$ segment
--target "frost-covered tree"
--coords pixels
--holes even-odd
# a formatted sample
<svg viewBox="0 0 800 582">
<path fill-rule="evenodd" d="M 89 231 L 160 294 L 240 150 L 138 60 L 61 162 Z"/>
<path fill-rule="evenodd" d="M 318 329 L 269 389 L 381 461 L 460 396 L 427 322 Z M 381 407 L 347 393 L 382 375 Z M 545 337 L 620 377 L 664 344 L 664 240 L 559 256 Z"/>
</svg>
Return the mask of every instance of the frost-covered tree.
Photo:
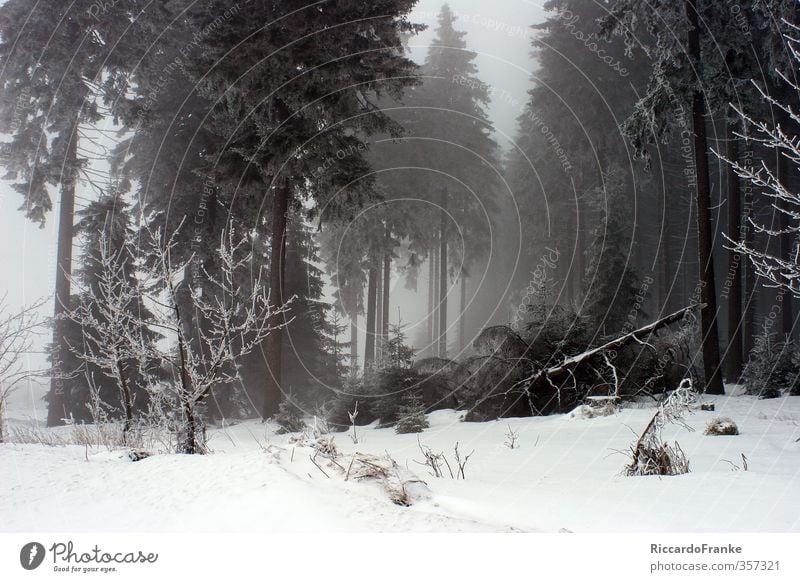
<svg viewBox="0 0 800 582">
<path fill-rule="evenodd" d="M 230 229 L 221 239 L 218 247 L 215 272 L 204 271 L 202 275 L 216 289 L 216 293 L 204 293 L 202 288 L 193 287 L 186 275 L 187 260 L 173 259 L 178 232 L 166 235 L 158 228 L 144 226 L 145 239 L 136 239 L 131 232 L 122 251 L 106 252 L 108 245 L 101 246 L 100 258 L 102 270 L 98 288 L 100 292 L 91 302 L 87 302 L 74 314 L 94 348 L 78 353 L 86 361 L 100 367 L 119 384 L 126 413 L 126 426 L 130 426 L 132 405 L 127 372 L 119 366 L 130 361 L 136 362 L 141 373 L 154 362 L 172 374 L 168 387 L 178 406 L 182 430 L 179 446 L 181 452 L 191 454 L 202 452 L 204 447 L 201 411 L 213 388 L 231 384 L 239 380 L 239 362 L 262 342 L 273 329 L 271 325 L 274 307 L 259 273 L 254 273 L 253 283 L 245 290 L 239 284 L 240 272 L 250 272 L 252 257 L 249 251 L 250 237 L 237 235 Z M 128 278 L 128 253 L 131 248 L 139 248 L 143 254 L 135 257 L 138 272 L 134 285 Z M 186 332 L 186 321 L 194 316 L 202 317 L 205 325 L 197 329 L 197 341 L 191 341 Z M 140 301 L 149 308 L 137 314 L 129 306 Z M 159 390 L 159 378 L 149 377 L 148 390 Z M 164 341 L 154 341 L 155 333 L 164 336 Z"/>
<path fill-rule="evenodd" d="M 92 271 L 92 280 L 80 293 L 77 307 L 66 312 L 65 316 L 80 327 L 81 339 L 69 347 L 84 365 L 84 375 L 92 388 L 99 395 L 107 378 L 116 390 L 124 417 L 122 435 L 125 440 L 134 423 L 134 402 L 137 392 L 141 398 L 144 387 L 140 381 L 147 377 L 148 362 L 141 352 L 147 348 L 145 344 L 153 339 L 142 324 L 147 321 L 147 311 L 143 308 L 141 293 L 132 275 L 135 268 L 132 250 L 128 245 L 129 238 L 120 246 L 113 246 L 109 227 L 99 231 L 97 241 L 98 247 L 90 252 L 84 267 Z M 94 369 L 101 373 L 95 376 Z"/>
<path fill-rule="evenodd" d="M 216 293 L 205 295 L 201 289 L 188 288 L 189 282 L 185 280 L 186 262 L 173 262 L 172 255 L 175 246 L 174 234 L 167 236 L 157 229 L 149 232 L 148 249 L 155 259 L 143 285 L 153 306 L 153 317 L 149 325 L 174 339 L 176 350 L 165 350 L 154 343 L 150 345 L 152 356 L 173 372 L 173 387 L 183 415 L 183 430 L 181 452 L 192 454 L 202 451 L 200 408 L 214 387 L 234 383 L 239 379 L 238 362 L 274 331 L 275 311 L 285 312 L 288 304 L 275 305 L 266 286 L 261 283 L 262 273 L 255 273 L 250 289 L 244 293 L 236 276 L 243 271 L 250 273 L 252 256 L 248 251 L 249 237 L 237 235 L 230 229 L 221 239 L 218 249 L 217 270 L 213 273 L 206 271 L 202 275 L 218 289 Z M 185 319 L 196 313 L 202 317 L 206 325 L 197 330 L 198 342 L 190 342 L 185 333 Z M 190 307 L 188 312 L 181 309 L 181 293 L 187 293 Z"/>
<path fill-rule="evenodd" d="M 418 395 L 412 393 L 405 396 L 401 405 L 398 409 L 398 420 L 395 426 L 395 432 L 399 434 L 418 433 L 429 427 L 429 423 L 425 415 L 425 407 Z"/>
</svg>

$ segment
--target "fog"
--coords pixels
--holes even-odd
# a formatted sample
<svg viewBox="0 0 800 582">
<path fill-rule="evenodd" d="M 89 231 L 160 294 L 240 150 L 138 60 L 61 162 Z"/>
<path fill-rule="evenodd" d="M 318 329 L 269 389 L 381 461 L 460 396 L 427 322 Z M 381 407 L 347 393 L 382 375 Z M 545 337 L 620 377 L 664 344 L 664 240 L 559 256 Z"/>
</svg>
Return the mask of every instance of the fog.
<svg viewBox="0 0 800 582">
<path fill-rule="evenodd" d="M 478 76 L 492 87 L 492 102 L 488 111 L 495 128 L 495 138 L 501 148 L 507 149 L 515 131 L 515 121 L 529 89 L 534 62 L 530 54 L 531 25 L 543 18 L 542 1 L 510 0 L 489 4 L 478 0 L 452 0 L 449 4 L 458 18 L 457 27 L 465 32 L 468 48 L 477 53 Z M 21 196 L 10 188 L 6 181 L 0 184 L 0 261 L 3 284 L 2 292 L 6 293 L 9 306 L 13 309 L 31 303 L 43 295 L 53 296 L 54 288 L 58 202 L 58 192 L 51 188 L 54 205 L 43 228 L 28 221 L 18 209 L 22 201 Z M 403 321 L 409 324 L 409 334 L 413 336 L 415 325 L 421 322 L 425 314 L 424 291 L 424 277 L 420 278 L 420 294 L 405 290 L 404 280 L 393 276 L 390 315 L 393 324 L 397 321 L 398 307 Z M 420 0 L 411 20 L 429 27 L 410 42 L 412 58 L 419 63 L 423 62 L 433 38 L 437 15 L 442 5 L 439 0 Z M 37 352 L 31 355 L 31 366 L 44 365 L 43 349 L 49 338 L 43 336 L 38 343 Z M 85 184 L 78 189 L 76 211 L 95 196 Z M 457 302 L 451 300 L 449 322 L 457 327 Z M 52 305 L 48 301 L 45 316 L 52 316 Z"/>
</svg>

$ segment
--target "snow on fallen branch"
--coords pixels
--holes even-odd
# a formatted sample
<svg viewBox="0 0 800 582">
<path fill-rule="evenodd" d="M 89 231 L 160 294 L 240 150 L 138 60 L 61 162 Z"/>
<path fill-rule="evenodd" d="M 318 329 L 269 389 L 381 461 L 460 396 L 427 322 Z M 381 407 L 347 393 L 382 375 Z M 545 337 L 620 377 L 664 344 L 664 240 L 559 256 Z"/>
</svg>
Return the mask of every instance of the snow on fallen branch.
<svg viewBox="0 0 800 582">
<path fill-rule="evenodd" d="M 553 378 L 567 373 L 569 368 L 573 367 L 592 357 L 601 355 L 609 351 L 621 348 L 634 341 L 641 342 L 643 337 L 647 337 L 662 327 L 681 321 L 689 313 L 702 308 L 705 304 L 693 304 L 670 315 L 594 348 L 567 358 L 557 366 L 546 368 L 535 373 L 518 383 L 532 383 L 544 377 Z"/>
<path fill-rule="evenodd" d="M 635 342 L 644 345 L 650 345 L 644 340 L 661 328 L 682 321 L 694 312 L 703 308 L 705 304 L 697 303 L 688 306 L 649 324 L 611 340 L 601 345 L 572 356 L 567 357 L 557 365 L 537 370 L 531 374 L 515 383 L 508 390 L 487 394 L 472 407 L 473 411 L 490 399 L 499 397 L 504 398 L 518 390 L 526 396 L 533 412 L 535 408 L 532 401 L 531 387 L 540 381 L 545 380 L 558 392 L 558 388 L 552 380 L 568 374 L 573 375 L 572 369 L 594 357 L 603 357 L 610 351 L 619 349 Z M 616 369 L 614 373 L 616 379 Z"/>
</svg>

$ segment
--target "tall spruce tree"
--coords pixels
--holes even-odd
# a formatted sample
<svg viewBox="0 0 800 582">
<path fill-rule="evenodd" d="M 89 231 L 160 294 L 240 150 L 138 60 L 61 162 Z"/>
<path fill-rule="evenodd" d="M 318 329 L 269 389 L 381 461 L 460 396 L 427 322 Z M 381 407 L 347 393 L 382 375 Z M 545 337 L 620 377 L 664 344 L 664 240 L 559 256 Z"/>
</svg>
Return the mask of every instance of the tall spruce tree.
<svg viewBox="0 0 800 582">
<path fill-rule="evenodd" d="M 438 300 L 434 300 L 438 331 L 434 339 L 436 356 L 446 357 L 448 346 L 447 304 L 450 278 L 461 273 L 461 268 L 481 259 L 486 254 L 491 225 L 487 217 L 493 215 L 499 180 L 496 144 L 492 138 L 493 128 L 486 111 L 490 98 L 490 89 L 477 75 L 476 54 L 467 48 L 466 33 L 455 29 L 457 17 L 446 3 L 439 14 L 436 32 L 422 69 L 422 84 L 406 92 L 403 109 L 392 114 L 408 131 L 402 143 L 393 145 L 396 166 L 414 169 L 407 175 L 395 180 L 422 202 L 415 206 L 414 225 L 405 232 L 410 238 L 415 270 L 421 262 L 421 257 L 438 256 L 434 278 Z M 394 195 L 401 199 L 403 190 L 393 185 Z"/>
<path fill-rule="evenodd" d="M 586 297 L 582 314 L 588 317 L 598 335 L 608 335 L 618 333 L 626 326 L 632 307 L 636 306 L 636 297 L 639 290 L 639 278 L 632 266 L 632 247 L 633 219 L 630 207 L 626 203 L 625 196 L 624 173 L 620 166 L 612 165 L 604 175 L 604 186 L 596 188 L 592 193 L 589 203 L 594 227 L 589 235 L 589 246 L 587 250 L 587 265 L 584 283 Z M 631 328 L 636 329 L 634 320 Z"/>
<path fill-rule="evenodd" d="M 139 11 L 139 2 L 112 3 L 104 7 L 101 18 L 100 5 L 89 0 L 79 0 L 67 3 L 54 0 L 7 0 L 0 8 L 0 130 L 11 134 L 12 140 L 1 145 L 0 162 L 7 170 L 5 177 L 24 198 L 22 208 L 26 217 L 42 225 L 53 206 L 48 186 L 58 187 L 60 194 L 55 290 L 52 366 L 55 371 L 48 396 L 48 426 L 59 424 L 68 406 L 63 388 L 61 360 L 67 356 L 64 341 L 68 325 L 62 316 L 69 307 L 76 189 L 81 181 L 91 181 L 86 169 L 89 147 L 84 144 L 88 128 L 100 120 L 105 91 L 116 84 L 122 65 L 121 56 L 129 54 L 132 18 Z"/>
<path fill-rule="evenodd" d="M 204 53 L 189 66 L 200 83 L 203 94 L 214 103 L 213 121 L 215 130 L 226 137 L 227 146 L 214 152 L 220 161 L 234 157 L 248 164 L 240 172 L 255 172 L 262 183 L 261 208 L 270 218 L 270 270 L 271 300 L 279 306 L 285 302 L 285 257 L 287 217 L 291 209 L 299 210 L 305 199 L 308 208 L 319 210 L 324 221 L 352 213 L 353 208 L 369 197 L 368 179 L 361 188 L 342 189 L 369 171 L 363 155 L 363 136 L 376 131 L 392 130 L 393 123 L 374 106 L 373 97 L 384 92 L 398 96 L 404 86 L 414 82 L 413 65 L 403 54 L 401 35 L 417 28 L 406 19 L 414 0 L 384 0 L 368 3 L 353 0 L 321 2 L 313 5 L 293 0 L 279 4 L 258 0 L 247 4 L 247 10 L 226 10 L 222 3 L 209 1 L 192 13 L 197 28 L 206 32 Z M 265 383 L 262 415 L 265 419 L 277 412 L 281 396 L 281 367 L 283 334 L 279 328 L 268 336 L 265 351 L 269 372 Z"/>
</svg>

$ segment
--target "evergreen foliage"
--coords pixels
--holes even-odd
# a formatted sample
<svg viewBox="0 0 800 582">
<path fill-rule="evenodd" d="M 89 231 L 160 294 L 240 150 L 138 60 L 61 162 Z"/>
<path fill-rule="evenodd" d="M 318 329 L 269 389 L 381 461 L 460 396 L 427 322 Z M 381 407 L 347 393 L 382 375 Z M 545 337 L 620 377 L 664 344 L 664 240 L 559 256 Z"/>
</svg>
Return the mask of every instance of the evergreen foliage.
<svg viewBox="0 0 800 582">
<path fill-rule="evenodd" d="M 784 390 L 794 393 L 798 389 L 800 370 L 793 340 L 787 337 L 776 338 L 776 334 L 765 327 L 760 335 L 756 337 L 753 349 L 743 371 L 742 380 L 746 393 L 764 398 L 772 398 L 779 397 Z"/>
<path fill-rule="evenodd" d="M 398 419 L 395 425 L 395 432 L 399 434 L 419 433 L 430 426 L 425 414 L 425 408 L 419 396 L 412 393 L 405 396 L 402 403 L 398 409 Z"/>
</svg>

